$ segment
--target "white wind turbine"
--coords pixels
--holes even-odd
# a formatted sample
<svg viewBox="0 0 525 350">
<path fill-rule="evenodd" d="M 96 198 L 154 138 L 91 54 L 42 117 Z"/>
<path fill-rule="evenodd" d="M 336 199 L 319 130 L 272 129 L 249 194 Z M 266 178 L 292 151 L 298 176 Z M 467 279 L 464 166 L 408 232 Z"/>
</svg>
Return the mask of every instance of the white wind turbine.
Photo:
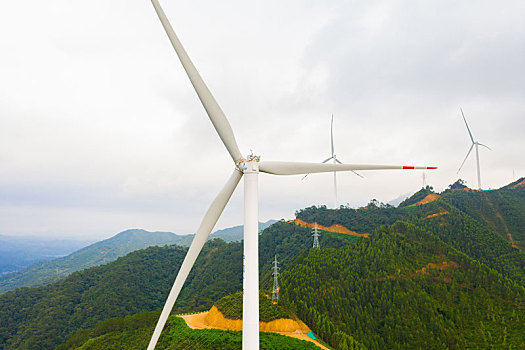
<svg viewBox="0 0 525 350">
<path fill-rule="evenodd" d="M 333 125 L 333 115 L 332 113 L 331 122 L 331 157 L 328 158 L 321 163 L 325 163 L 331 160 L 333 161 L 333 164 L 343 164 L 337 157 L 334 150 Z M 336 171 L 333 172 L 334 192 L 334 209 L 338 209 L 338 206 L 337 183 Z M 353 173 L 361 177 L 363 177 L 361 175 L 356 172 L 352 170 Z"/>
<path fill-rule="evenodd" d="M 184 68 L 214 127 L 234 162 L 234 168 L 231 176 L 224 187 L 210 205 L 197 231 L 175 280 L 160 316 L 147 350 L 153 350 L 182 287 L 204 244 L 243 175 L 244 179 L 244 255 L 243 294 L 243 327 L 242 342 L 244 350 L 259 350 L 259 312 L 258 231 L 258 178 L 259 172 L 277 175 L 291 175 L 338 171 L 369 170 L 400 169 L 436 169 L 436 167 L 425 167 L 382 165 L 327 164 L 296 162 L 261 161 L 259 157 L 252 154 L 244 158 L 237 145 L 233 131 L 226 117 L 202 79 L 177 37 L 160 5 L 158 0 L 151 0 L 157 14 Z"/>
<path fill-rule="evenodd" d="M 480 165 L 479 160 L 479 153 L 478 146 L 482 146 L 488 148 L 486 149 L 492 150 L 487 146 L 482 144 L 474 140 L 473 136 L 470 130 L 462 109 L 460 108 L 461 113 L 462 115 L 469 134 L 470 138 L 472 142 L 471 146 L 463 162 L 457 172 L 458 174 L 465 163 L 473 148 L 475 146 L 476 153 L 477 171 L 478 189 L 482 190 L 481 189 Z"/>
<path fill-rule="evenodd" d="M 331 160 L 333 161 L 333 164 L 343 164 L 337 157 L 335 154 L 334 147 L 333 134 L 333 115 L 332 113 L 331 122 L 331 156 L 323 161 L 321 163 L 325 163 Z M 335 170 L 333 173 L 334 193 L 334 209 L 338 208 L 337 182 L 336 172 Z M 360 177 L 364 177 L 363 176 L 352 170 L 353 173 Z M 306 174 L 302 179 L 304 180 L 309 174 Z"/>
</svg>

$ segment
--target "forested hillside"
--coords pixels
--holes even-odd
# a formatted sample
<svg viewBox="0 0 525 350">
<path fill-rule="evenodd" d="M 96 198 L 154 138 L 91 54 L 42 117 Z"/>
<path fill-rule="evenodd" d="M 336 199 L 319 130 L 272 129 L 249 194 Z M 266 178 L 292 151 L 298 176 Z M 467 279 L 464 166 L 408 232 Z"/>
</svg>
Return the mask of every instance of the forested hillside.
<svg viewBox="0 0 525 350">
<path fill-rule="evenodd" d="M 97 321 L 153 310 L 161 306 L 185 254 L 185 249 L 175 246 L 169 247 L 154 247 L 132 253 L 109 264 L 74 273 L 62 281 L 43 287 L 18 289 L 0 296 L 0 347 L 7 349 L 50 349 L 63 342 L 76 331 L 94 326 Z M 207 256 L 201 257 L 194 273 L 205 273 L 201 269 L 212 261 L 218 270 L 221 266 L 213 258 L 221 258 L 210 252 L 215 248 L 226 246 L 226 243 L 215 242 L 206 247 Z M 200 291 L 196 294 L 190 282 L 183 292 L 184 303 L 180 304 L 182 308 L 187 307 L 191 308 L 208 295 Z M 223 278 L 231 278 L 234 284 L 232 292 L 239 288 L 241 279 L 234 275 L 227 275 L 228 271 L 222 271 Z M 226 286 L 218 284 L 214 286 L 212 279 L 207 286 L 218 292 Z"/>
<path fill-rule="evenodd" d="M 429 188 L 423 189 L 397 208 L 374 201 L 364 208 L 331 210 L 324 207 L 310 207 L 297 212 L 297 217 L 306 222 L 316 222 L 327 227 L 338 224 L 359 233 L 370 233 L 369 238 L 358 238 L 342 234 L 322 232 L 320 250 L 312 249 L 311 230 L 282 220 L 265 229 L 260 236 L 261 289 L 271 289 L 271 263 L 276 254 L 280 263 L 282 303 L 336 349 L 347 349 L 357 345 L 353 339 L 371 349 L 489 348 L 494 347 L 517 348 L 525 342 L 525 290 L 525 256 L 519 245 L 523 227 L 524 187 L 516 186 L 493 191 L 468 191 L 455 183 L 450 189 L 438 195 Z M 156 310 L 162 306 L 186 252 L 186 247 L 171 246 L 150 248 L 134 252 L 111 263 L 74 273 L 62 281 L 38 288 L 23 288 L 0 295 L 0 349 L 49 349 L 63 343 L 73 335 L 93 340 L 87 343 L 100 348 L 115 348 L 123 338 L 136 340 L 125 344 L 142 344 L 150 333 L 152 316 L 138 316 L 114 321 L 118 330 L 112 335 L 111 322 L 98 327 L 97 322 Z M 174 312 L 207 310 L 218 300 L 242 289 L 242 243 L 216 240 L 206 244 L 176 304 Z M 197 341 L 202 336 L 179 327 L 177 319 L 172 317 L 173 332 Z M 211 343 L 231 336 L 213 332 Z M 182 338 L 162 346 L 176 348 Z"/>
<path fill-rule="evenodd" d="M 126 255 L 131 252 L 153 246 L 159 246 L 176 244 L 182 246 L 189 246 L 193 238 L 193 234 L 179 235 L 169 232 L 151 232 L 139 229 L 131 229 L 119 233 L 111 238 L 97 242 L 63 257 L 33 264 L 17 272 L 4 275 L 0 275 L 0 294 L 20 287 L 45 285 L 62 279 L 74 272 L 114 261 L 118 258 Z M 210 235 L 209 239 L 220 238 L 227 242 L 238 241 L 242 240 L 243 225 L 215 231 Z M 8 245 L 0 249 L 0 264 L 8 259 L 13 260 L 12 253 L 25 256 L 18 251 L 12 252 L 12 248 Z M 270 220 L 266 222 L 260 222 L 258 226 L 261 230 L 273 224 L 276 220 Z M 34 248 L 30 253 L 35 257 Z M 0 235 L 0 244 L 3 239 Z M 10 253 L 4 255 L 4 251 Z"/>
<path fill-rule="evenodd" d="M 175 246 L 163 247 L 152 247 L 134 252 L 111 263 L 74 273 L 65 279 L 47 286 L 32 288 L 23 288 L 0 295 L 0 348 L 11 349 L 48 349 L 63 342 L 79 330 L 93 327 L 98 321 L 157 309 L 163 304 L 186 252 L 186 248 Z M 221 240 L 214 240 L 206 244 L 197 261 L 175 306 L 174 312 L 205 311 L 219 299 L 242 289 L 242 244 L 238 242 L 227 243 Z M 265 230 L 260 237 L 260 253 L 261 272 L 268 275 L 276 251 L 279 255 L 284 267 L 299 256 L 311 243 L 310 230 L 280 221 Z M 343 238 L 322 237 L 322 243 L 328 247 L 340 247 L 348 242 Z"/>
<path fill-rule="evenodd" d="M 369 239 L 360 240 L 354 245 L 339 249 L 310 250 L 305 258 L 281 275 L 283 302 L 288 306 L 294 308 L 300 318 L 306 322 L 315 332 L 337 349 L 346 347 L 340 344 L 343 334 L 350 335 L 370 349 L 489 348 L 497 345 L 506 348 L 517 348 L 523 344 L 525 327 L 525 289 L 519 285 L 446 244 L 437 237 L 411 224 L 399 222 L 391 226 L 384 226 L 375 230 Z"/>
<path fill-rule="evenodd" d="M 514 186 L 507 186 L 499 190 L 485 191 L 446 191 L 443 195 L 444 200 L 461 210 L 481 223 L 489 227 L 514 246 L 523 251 L 525 248 L 525 218 L 525 185 Z M 516 183 L 519 184 L 525 182 L 525 178 Z"/>
<path fill-rule="evenodd" d="M 504 222 L 509 222 L 518 238 L 525 225 L 525 186 L 512 189 L 504 189 L 493 191 L 481 191 L 447 190 L 438 198 L 428 203 L 421 205 L 409 205 L 416 203 L 429 193 L 430 189 L 424 189 L 416 193 L 413 198 L 409 198 L 397 208 L 372 201 L 366 208 L 330 210 L 325 207 L 312 207 L 301 210 L 296 213 L 297 217 L 308 222 L 317 222 L 325 226 L 340 224 L 359 233 L 371 232 L 375 228 L 385 224 L 392 224 L 399 220 L 410 222 L 436 235 L 445 242 L 462 252 L 484 263 L 525 286 L 525 253 L 513 245 L 506 235 L 498 232 L 482 218 L 480 199 L 489 196 L 497 198 L 499 202 L 504 203 L 507 199 L 512 204 L 509 209 L 503 209 L 503 203 L 500 211 L 510 218 Z"/>
<path fill-rule="evenodd" d="M 29 286 L 39 286 L 51 283 L 62 279 L 74 272 L 114 261 L 119 257 L 124 256 L 133 251 L 156 245 L 176 244 L 186 246 L 191 243 L 192 235 L 179 235 L 169 232 L 150 232 L 143 230 L 133 229 L 121 232 L 114 236 L 108 239 L 94 243 L 67 256 L 34 264 L 20 271 L 0 277 L 0 294 L 20 287 Z"/>
</svg>

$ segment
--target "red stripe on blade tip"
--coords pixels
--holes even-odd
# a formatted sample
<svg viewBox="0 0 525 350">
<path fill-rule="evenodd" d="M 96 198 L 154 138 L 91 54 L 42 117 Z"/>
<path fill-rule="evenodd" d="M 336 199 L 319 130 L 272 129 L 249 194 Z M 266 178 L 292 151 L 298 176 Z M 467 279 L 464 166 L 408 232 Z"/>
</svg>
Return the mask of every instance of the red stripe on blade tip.
<svg viewBox="0 0 525 350">
<path fill-rule="evenodd" d="M 427 167 L 427 169 L 436 169 L 439 167 Z"/>
<path fill-rule="evenodd" d="M 416 167 L 412 166 L 403 166 L 402 169 L 413 169 Z"/>
</svg>

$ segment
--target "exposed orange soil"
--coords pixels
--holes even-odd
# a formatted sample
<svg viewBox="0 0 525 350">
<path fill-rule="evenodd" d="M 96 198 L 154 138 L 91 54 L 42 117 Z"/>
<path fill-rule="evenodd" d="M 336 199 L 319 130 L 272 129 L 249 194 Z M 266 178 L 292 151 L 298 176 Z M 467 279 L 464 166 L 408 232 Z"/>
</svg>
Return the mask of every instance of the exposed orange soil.
<svg viewBox="0 0 525 350">
<path fill-rule="evenodd" d="M 210 329 L 233 330 L 239 331 L 242 330 L 242 319 L 234 320 L 225 318 L 221 312 L 213 305 L 210 311 L 197 314 L 179 316 L 184 319 L 189 327 L 193 329 Z M 314 340 L 307 336 L 307 333 L 312 331 L 301 321 L 289 319 L 279 319 L 269 322 L 259 322 L 259 327 L 260 331 L 279 333 L 280 334 L 312 342 L 323 349 L 328 349 L 315 340 Z"/>
<path fill-rule="evenodd" d="M 442 271 L 448 268 L 454 269 L 458 267 L 459 266 L 456 262 L 452 261 L 443 261 L 442 263 L 438 264 L 433 263 L 429 263 L 424 267 L 422 269 L 418 270 L 415 271 L 415 274 L 419 274 L 419 273 L 423 275 L 429 270 L 427 269 L 438 269 Z"/>
<path fill-rule="evenodd" d="M 358 233 L 347 228 L 339 224 L 336 224 L 329 227 L 327 227 L 317 224 L 318 229 L 331 232 L 347 234 L 349 235 L 361 237 L 369 237 L 370 233 Z M 300 219 L 296 218 L 295 220 L 290 221 L 299 226 L 313 228 L 315 227 L 316 223 L 308 223 Z"/>
<path fill-rule="evenodd" d="M 449 214 L 449 212 L 448 211 L 444 211 L 442 212 L 431 214 L 423 218 L 423 220 L 428 219 L 434 217 L 445 215 Z"/>
<path fill-rule="evenodd" d="M 440 195 L 433 193 L 429 193 L 425 198 L 418 202 L 410 205 L 408 206 L 413 206 L 426 204 L 436 200 L 441 197 L 440 196 Z"/>
<path fill-rule="evenodd" d="M 427 273 L 428 269 L 438 269 L 442 271 L 448 268 L 454 269 L 458 267 L 459 266 L 456 262 L 452 261 L 446 262 L 448 261 L 445 261 L 440 264 L 429 263 L 426 266 L 419 270 L 415 271 L 416 274 L 420 274 L 424 275 Z M 448 277 L 443 277 L 443 281 L 447 283 L 451 283 L 453 281 Z M 439 280 L 439 277 L 434 279 Z"/>
</svg>

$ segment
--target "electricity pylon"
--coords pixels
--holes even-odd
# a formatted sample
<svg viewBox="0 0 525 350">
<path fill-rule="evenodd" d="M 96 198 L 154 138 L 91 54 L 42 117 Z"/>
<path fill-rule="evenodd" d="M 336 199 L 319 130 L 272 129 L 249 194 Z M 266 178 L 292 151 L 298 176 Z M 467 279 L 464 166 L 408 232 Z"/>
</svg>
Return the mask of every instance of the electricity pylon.
<svg viewBox="0 0 525 350">
<path fill-rule="evenodd" d="M 320 249 L 319 239 L 320 235 L 318 232 L 318 226 L 316 222 L 312 236 L 314 237 L 313 248 L 317 248 Z"/>
<path fill-rule="evenodd" d="M 273 302 L 277 303 L 279 299 L 279 291 L 278 276 L 279 274 L 278 269 L 279 271 L 278 262 L 276 256 L 275 257 L 274 261 L 273 274 L 273 285 L 272 298 L 272 302 Z"/>
</svg>

